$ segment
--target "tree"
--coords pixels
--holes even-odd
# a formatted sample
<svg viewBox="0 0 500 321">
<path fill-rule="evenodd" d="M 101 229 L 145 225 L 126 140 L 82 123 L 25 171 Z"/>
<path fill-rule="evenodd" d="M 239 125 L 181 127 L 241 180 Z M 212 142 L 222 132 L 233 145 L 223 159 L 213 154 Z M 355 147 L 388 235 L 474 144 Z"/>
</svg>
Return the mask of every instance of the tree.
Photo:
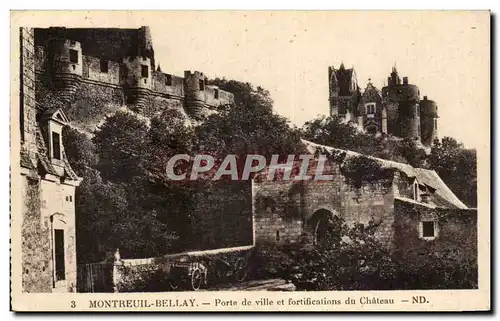
<svg viewBox="0 0 500 321">
<path fill-rule="evenodd" d="M 139 176 L 144 175 L 144 156 L 148 148 L 148 124 L 147 120 L 142 119 L 133 113 L 119 110 L 111 116 L 107 116 L 102 125 L 95 131 L 93 139 L 99 159 L 97 167 L 105 179 L 124 182 L 129 181 L 135 176 Z"/>
<path fill-rule="evenodd" d="M 329 146 L 358 152 L 367 155 L 409 164 L 416 167 L 421 167 L 425 166 L 426 154 L 424 149 L 418 146 L 415 140 L 409 139 L 401 139 L 385 135 L 373 135 L 362 132 L 358 128 L 353 122 L 346 122 L 337 116 L 327 117 L 322 116 L 311 121 L 306 122 L 302 129 L 302 136 L 306 139 L 316 143 Z"/>
<path fill-rule="evenodd" d="M 229 154 L 234 154 L 238 156 L 245 156 L 249 154 L 258 154 L 270 159 L 273 154 L 283 155 L 296 154 L 304 151 L 300 138 L 300 132 L 295 128 L 290 127 L 288 120 L 272 112 L 272 100 L 269 96 L 269 92 L 260 87 L 255 88 L 250 84 L 232 80 L 228 81 L 224 79 L 215 79 L 209 83 L 217 85 L 222 89 L 233 92 L 235 96 L 235 104 L 227 107 L 217 114 L 212 115 L 202 124 L 196 130 L 197 143 L 195 150 L 200 153 L 206 153 L 217 155 L 222 158 Z M 245 157 L 240 158 L 243 162 Z"/>
<path fill-rule="evenodd" d="M 476 151 L 472 149 L 466 149 L 463 145 L 453 138 L 449 137 L 444 137 L 440 140 L 436 139 L 432 146 L 428 161 L 430 169 L 434 169 L 443 180 L 457 196 L 460 199 L 468 206 L 473 207 L 477 207 L 477 162 Z"/>
<path fill-rule="evenodd" d="M 98 162 L 98 157 L 95 146 L 90 139 L 89 136 L 69 126 L 64 126 L 62 136 L 65 153 L 72 168 L 78 176 L 82 177 L 87 169 L 94 167 Z"/>
</svg>

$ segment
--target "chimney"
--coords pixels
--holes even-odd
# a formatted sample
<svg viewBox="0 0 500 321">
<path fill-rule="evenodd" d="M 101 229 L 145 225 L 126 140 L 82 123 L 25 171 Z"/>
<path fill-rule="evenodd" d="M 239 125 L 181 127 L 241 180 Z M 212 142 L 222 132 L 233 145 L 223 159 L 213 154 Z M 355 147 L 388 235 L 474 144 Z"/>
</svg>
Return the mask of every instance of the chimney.
<svg viewBox="0 0 500 321">
<path fill-rule="evenodd" d="M 403 77 L 403 85 L 408 85 L 408 77 Z"/>
<path fill-rule="evenodd" d="M 424 100 L 428 100 L 428 97 L 426 96 L 423 97 Z"/>
</svg>

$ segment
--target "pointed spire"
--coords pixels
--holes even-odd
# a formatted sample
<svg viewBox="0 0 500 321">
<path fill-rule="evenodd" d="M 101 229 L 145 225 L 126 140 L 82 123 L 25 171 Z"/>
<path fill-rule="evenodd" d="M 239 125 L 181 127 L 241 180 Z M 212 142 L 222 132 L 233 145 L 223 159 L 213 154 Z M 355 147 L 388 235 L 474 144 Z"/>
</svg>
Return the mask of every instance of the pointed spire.
<svg viewBox="0 0 500 321">
<path fill-rule="evenodd" d="M 345 67 L 343 61 L 341 61 L 341 66 L 340 64 L 339 70 L 342 69 L 342 70 L 346 68 Z"/>
<path fill-rule="evenodd" d="M 397 73 L 396 62 L 395 60 L 393 67 L 392 68 L 392 72 Z"/>
<path fill-rule="evenodd" d="M 158 64 L 157 71 L 158 72 L 162 72 L 160 65 L 161 64 Z"/>
</svg>

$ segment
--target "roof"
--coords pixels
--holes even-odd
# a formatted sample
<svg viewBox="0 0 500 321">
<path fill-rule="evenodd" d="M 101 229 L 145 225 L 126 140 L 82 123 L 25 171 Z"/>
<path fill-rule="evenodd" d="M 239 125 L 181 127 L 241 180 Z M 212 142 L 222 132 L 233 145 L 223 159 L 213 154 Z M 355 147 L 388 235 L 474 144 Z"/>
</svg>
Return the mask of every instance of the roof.
<svg viewBox="0 0 500 321">
<path fill-rule="evenodd" d="M 80 179 L 76 173 L 72 169 L 64 150 L 62 152 L 61 159 L 63 163 L 63 172 L 58 172 L 52 164 L 47 148 L 47 144 L 45 140 L 41 130 L 37 124 L 36 138 L 37 156 L 37 166 L 38 170 L 48 174 L 65 177 L 75 181 L 79 181 Z M 31 161 L 27 153 L 23 153 L 23 148 L 21 151 L 21 166 L 31 169 L 35 167 Z M 28 167 L 31 163 L 32 168 Z"/>
<path fill-rule="evenodd" d="M 371 82 L 369 82 L 363 93 L 361 98 L 363 103 L 376 102 L 381 102 L 382 100 L 382 96 L 380 90 L 375 87 Z"/>
<path fill-rule="evenodd" d="M 432 201 L 437 207 L 446 208 L 452 208 L 467 209 L 468 207 L 452 192 L 435 171 L 421 168 L 416 168 L 411 165 L 397 162 L 374 157 L 351 151 L 318 144 L 302 139 L 303 142 L 310 153 L 314 153 L 316 149 L 320 148 L 329 151 L 336 151 L 345 152 L 349 156 L 364 156 L 368 158 L 376 160 L 385 168 L 392 168 L 404 173 L 407 177 L 416 179 L 421 184 L 431 187 L 434 191 L 431 196 Z"/>
<path fill-rule="evenodd" d="M 338 69 L 333 68 L 333 71 L 337 80 L 339 88 L 339 95 L 342 96 L 349 96 L 352 94 L 351 87 L 351 83 L 354 72 L 354 68 L 346 69 L 345 69 L 343 62 Z"/>
</svg>

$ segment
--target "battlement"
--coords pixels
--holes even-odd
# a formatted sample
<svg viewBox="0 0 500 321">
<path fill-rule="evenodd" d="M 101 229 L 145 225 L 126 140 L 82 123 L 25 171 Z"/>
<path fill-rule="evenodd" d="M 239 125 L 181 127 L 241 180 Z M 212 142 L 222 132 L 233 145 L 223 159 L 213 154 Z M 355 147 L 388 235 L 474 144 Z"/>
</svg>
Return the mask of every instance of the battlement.
<svg viewBox="0 0 500 321">
<path fill-rule="evenodd" d="M 420 91 L 418 86 L 416 85 L 405 83 L 407 84 L 402 84 L 387 86 L 382 88 L 382 96 L 384 100 L 395 102 L 408 102 L 413 101 L 417 102 L 420 101 Z"/>
<path fill-rule="evenodd" d="M 175 101 L 174 105 L 180 104 L 196 112 L 206 109 L 216 110 L 219 106 L 234 103 L 234 95 L 224 91 L 215 86 L 206 85 L 207 76 L 203 72 L 188 70 L 184 72 L 184 78 L 155 69 L 155 59 L 151 36 L 147 26 L 136 29 L 92 28 L 56 28 L 44 29 L 38 28 L 34 29 L 35 47 L 35 69 L 38 76 L 46 79 L 45 83 L 54 83 L 62 95 L 69 101 L 76 91 L 80 81 L 121 89 L 130 108 L 140 111 L 151 102 L 152 97 L 162 97 L 166 99 Z"/>
</svg>

